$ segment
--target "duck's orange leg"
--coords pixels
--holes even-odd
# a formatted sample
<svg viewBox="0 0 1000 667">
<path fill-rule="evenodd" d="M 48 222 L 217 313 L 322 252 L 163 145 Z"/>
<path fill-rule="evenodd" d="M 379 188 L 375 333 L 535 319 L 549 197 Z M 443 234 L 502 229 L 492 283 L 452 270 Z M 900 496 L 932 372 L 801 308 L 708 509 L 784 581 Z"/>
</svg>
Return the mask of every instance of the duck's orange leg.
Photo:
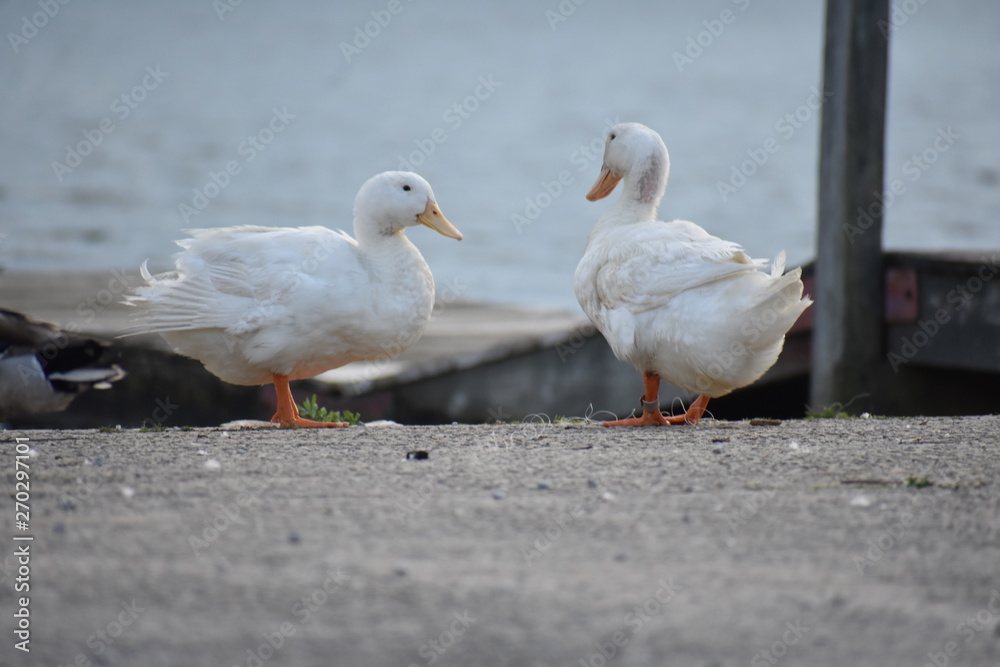
<svg viewBox="0 0 1000 667">
<path fill-rule="evenodd" d="M 270 421 L 279 423 L 283 427 L 348 427 L 348 422 L 319 422 L 301 418 L 290 391 L 288 376 L 273 373 L 273 381 L 277 396 L 277 411 Z"/>
<path fill-rule="evenodd" d="M 695 401 L 690 405 L 685 414 L 666 418 L 667 423 L 672 425 L 681 424 L 689 424 L 696 425 L 705 413 L 710 397 L 705 395 L 699 395 Z"/>
<path fill-rule="evenodd" d="M 604 422 L 603 426 L 655 426 L 666 425 L 670 422 L 660 413 L 658 399 L 660 379 L 656 373 L 647 370 L 643 375 L 645 391 L 642 402 L 643 410 L 643 415 L 640 417 Z"/>
<path fill-rule="evenodd" d="M 644 374 L 644 381 L 645 393 L 642 401 L 643 413 L 641 417 L 604 422 L 603 426 L 655 426 L 685 424 L 697 424 L 705 411 L 709 400 L 709 396 L 701 395 L 693 402 L 684 415 L 664 417 L 659 408 L 658 394 L 660 379 L 656 373 L 647 370 Z"/>
</svg>

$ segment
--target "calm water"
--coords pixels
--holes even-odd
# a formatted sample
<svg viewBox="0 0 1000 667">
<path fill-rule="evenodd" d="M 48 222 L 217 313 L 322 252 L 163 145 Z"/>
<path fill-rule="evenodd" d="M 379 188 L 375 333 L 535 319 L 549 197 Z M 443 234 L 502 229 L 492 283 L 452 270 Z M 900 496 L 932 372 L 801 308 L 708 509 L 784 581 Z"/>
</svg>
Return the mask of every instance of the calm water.
<svg viewBox="0 0 1000 667">
<path fill-rule="evenodd" d="M 764 257 L 786 248 L 793 263 L 813 256 L 819 112 L 813 90 L 820 84 L 823 2 L 795 0 L 732 0 L 616 3 L 589 0 L 564 17 L 557 2 L 476 3 L 419 1 L 242 3 L 223 13 L 209 0 L 162 2 L 73 1 L 47 17 L 37 1 L 0 3 L 0 74 L 5 97 L 0 109 L 0 264 L 8 270 L 105 270 L 137 266 L 145 257 L 166 268 L 181 229 L 242 224 L 350 227 L 352 199 L 361 183 L 375 173 L 409 163 L 432 183 L 443 211 L 467 236 L 460 244 L 422 228 L 410 231 L 439 280 L 466 298 L 576 308 L 571 278 L 588 230 L 611 201 L 590 204 L 582 198 L 599 171 L 601 139 L 610 120 L 638 120 L 661 132 L 670 150 L 673 168 L 661 216 L 690 219 Z M 886 245 L 896 249 L 1000 249 L 1000 40 L 1000 5 L 993 0 L 897 2 L 899 24 L 893 34 L 887 177 L 906 184 L 888 212 Z M 769 142 L 774 150 L 762 165 L 743 164 Z M 743 181 L 732 172 L 741 168 L 754 173 Z M 739 187 L 720 192 L 720 181 Z"/>
</svg>

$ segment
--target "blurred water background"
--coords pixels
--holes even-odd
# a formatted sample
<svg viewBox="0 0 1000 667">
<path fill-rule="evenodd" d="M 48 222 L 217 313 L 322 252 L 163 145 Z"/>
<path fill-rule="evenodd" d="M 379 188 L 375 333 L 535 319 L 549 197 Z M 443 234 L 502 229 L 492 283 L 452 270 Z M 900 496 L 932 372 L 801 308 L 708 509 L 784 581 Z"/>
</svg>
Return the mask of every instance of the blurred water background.
<svg viewBox="0 0 1000 667">
<path fill-rule="evenodd" d="M 246 224 L 351 228 L 351 205 L 360 183 L 379 171 L 410 165 L 431 182 L 443 211 L 466 235 L 461 244 L 420 228 L 409 233 L 430 262 L 440 287 L 471 300 L 576 308 L 571 279 L 590 227 L 618 195 L 593 205 L 582 197 L 598 174 L 603 136 L 610 121 L 639 120 L 663 134 L 673 166 L 660 217 L 693 219 L 711 232 L 740 243 L 754 256 L 773 256 L 784 247 L 793 265 L 813 258 L 814 244 L 824 5 L 820 0 L 550 1 L 489 3 L 382 0 L 349 3 L 212 0 L 73 0 L 0 2 L 0 83 L 0 267 L 13 271 L 133 270 L 147 257 L 154 268 L 167 268 L 181 229 Z M 894 0 L 886 177 L 905 186 L 887 209 L 886 247 L 929 250 L 1000 248 L 1000 4 L 993 0 Z"/>
</svg>

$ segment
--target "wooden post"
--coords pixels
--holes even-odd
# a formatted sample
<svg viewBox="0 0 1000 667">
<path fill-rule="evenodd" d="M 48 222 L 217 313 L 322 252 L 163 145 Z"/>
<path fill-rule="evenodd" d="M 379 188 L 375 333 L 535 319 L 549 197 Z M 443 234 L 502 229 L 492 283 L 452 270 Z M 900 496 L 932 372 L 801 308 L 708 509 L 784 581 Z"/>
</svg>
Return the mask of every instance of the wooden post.
<svg viewBox="0 0 1000 667">
<path fill-rule="evenodd" d="M 848 410 L 854 414 L 874 409 L 886 362 L 883 337 L 882 206 L 889 25 L 888 20 L 889 0 L 827 0 L 824 70 L 824 101 L 821 137 L 818 244 L 815 277 L 815 320 L 813 332 L 810 404 L 814 408 L 852 402 Z"/>
</svg>

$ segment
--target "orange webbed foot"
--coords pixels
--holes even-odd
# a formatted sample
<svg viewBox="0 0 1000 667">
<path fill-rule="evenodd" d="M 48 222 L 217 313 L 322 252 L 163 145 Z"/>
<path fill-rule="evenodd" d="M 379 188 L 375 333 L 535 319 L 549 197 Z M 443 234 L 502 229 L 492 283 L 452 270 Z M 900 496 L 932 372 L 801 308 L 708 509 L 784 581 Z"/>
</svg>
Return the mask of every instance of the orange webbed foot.
<svg viewBox="0 0 1000 667">
<path fill-rule="evenodd" d="M 341 428 L 350 426 L 348 422 L 320 422 L 300 417 L 298 410 L 290 391 L 288 376 L 274 374 L 273 379 L 277 396 L 277 411 L 270 421 L 278 423 L 283 427 L 316 428 Z"/>
<path fill-rule="evenodd" d="M 602 425 L 607 427 L 624 426 L 660 426 L 667 425 L 671 422 L 666 418 L 658 411 L 645 411 L 641 417 L 632 418 L 603 422 Z"/>
<path fill-rule="evenodd" d="M 347 427 L 351 424 L 347 422 L 320 422 L 303 418 L 297 416 L 289 418 L 281 419 L 277 413 L 270 421 L 278 423 L 284 428 L 288 427 L 305 428 L 338 428 Z"/>
<path fill-rule="evenodd" d="M 656 426 L 689 424 L 696 425 L 705 412 L 710 398 L 705 395 L 699 395 L 683 415 L 664 417 L 659 410 L 658 392 L 660 379 L 656 373 L 648 371 L 644 373 L 645 393 L 641 401 L 644 414 L 640 417 L 604 422 L 603 426 Z"/>
</svg>

